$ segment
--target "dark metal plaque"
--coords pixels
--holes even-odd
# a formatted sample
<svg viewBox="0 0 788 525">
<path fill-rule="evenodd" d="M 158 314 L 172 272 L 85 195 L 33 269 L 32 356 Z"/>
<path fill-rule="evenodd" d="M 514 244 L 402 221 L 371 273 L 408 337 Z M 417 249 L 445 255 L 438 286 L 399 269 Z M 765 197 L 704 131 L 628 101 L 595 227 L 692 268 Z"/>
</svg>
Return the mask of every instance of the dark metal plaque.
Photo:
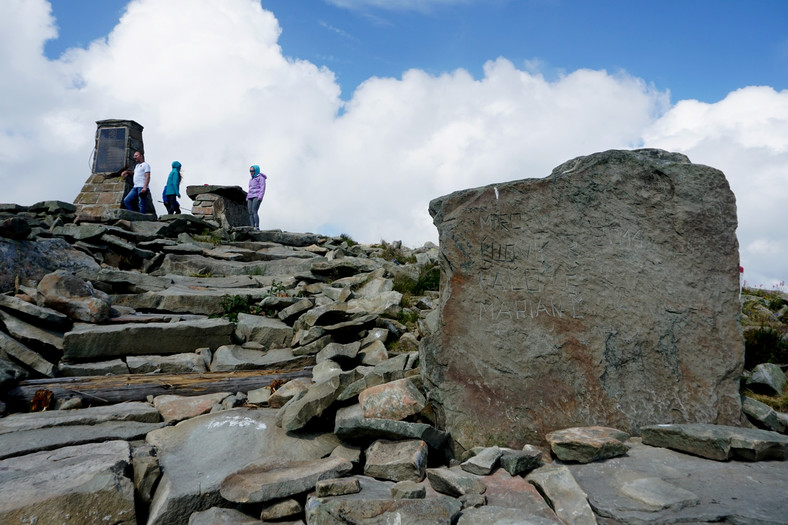
<svg viewBox="0 0 788 525">
<path fill-rule="evenodd" d="M 126 139 L 127 129 L 124 127 L 116 128 L 104 128 L 99 130 L 98 143 L 95 164 L 94 173 L 105 173 L 118 171 L 127 164 L 126 153 Z"/>
</svg>

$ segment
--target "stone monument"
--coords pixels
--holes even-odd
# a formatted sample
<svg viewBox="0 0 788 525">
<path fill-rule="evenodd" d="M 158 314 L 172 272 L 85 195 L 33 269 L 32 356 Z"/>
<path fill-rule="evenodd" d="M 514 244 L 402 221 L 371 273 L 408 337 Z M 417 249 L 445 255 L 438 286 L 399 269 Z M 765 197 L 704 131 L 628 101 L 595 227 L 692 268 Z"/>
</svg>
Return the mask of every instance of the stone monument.
<svg viewBox="0 0 788 525">
<path fill-rule="evenodd" d="M 128 168 L 133 169 L 135 162 L 132 157 L 135 151 L 144 151 L 142 136 L 143 127 L 135 121 L 111 119 L 98 121 L 93 155 L 92 172 L 74 202 L 77 208 L 77 218 L 82 221 L 99 220 L 109 214 L 116 214 L 122 207 L 122 200 L 131 188 L 132 182 L 130 177 L 120 177 L 122 171 Z M 148 209 L 155 213 L 151 192 L 148 192 Z"/>
<path fill-rule="evenodd" d="M 436 409 L 438 424 L 451 433 L 458 450 L 483 443 L 519 447 L 526 443 L 544 443 L 545 433 L 572 426 L 608 425 L 637 435 L 641 426 L 664 423 L 709 423 L 737 425 L 741 422 L 739 379 L 743 364 L 743 340 L 739 326 L 737 221 L 735 199 L 722 171 L 693 163 L 684 155 L 651 149 L 630 151 L 611 151 L 580 157 L 560 165 L 546 178 L 521 180 L 457 192 L 431 201 L 429 209 L 440 234 L 441 294 L 439 327 L 421 348 L 422 373 Z"/>
</svg>

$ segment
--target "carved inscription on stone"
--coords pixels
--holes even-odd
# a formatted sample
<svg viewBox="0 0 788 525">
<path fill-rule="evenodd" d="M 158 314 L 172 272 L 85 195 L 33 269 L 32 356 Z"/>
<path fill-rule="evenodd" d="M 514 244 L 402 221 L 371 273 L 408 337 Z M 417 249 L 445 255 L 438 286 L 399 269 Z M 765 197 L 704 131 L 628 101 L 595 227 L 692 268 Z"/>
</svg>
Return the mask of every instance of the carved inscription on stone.
<svg viewBox="0 0 788 525">
<path fill-rule="evenodd" d="M 580 285 L 582 281 L 582 269 L 573 251 L 573 245 L 564 246 L 556 238 L 533 232 L 528 225 L 538 223 L 521 212 L 503 213 L 490 213 L 481 206 L 478 210 L 479 246 L 478 288 L 486 299 L 478 301 L 478 320 L 523 322 L 543 316 L 581 318 L 586 317 Z M 551 243 L 559 247 L 557 255 L 553 246 L 548 247 Z"/>
</svg>

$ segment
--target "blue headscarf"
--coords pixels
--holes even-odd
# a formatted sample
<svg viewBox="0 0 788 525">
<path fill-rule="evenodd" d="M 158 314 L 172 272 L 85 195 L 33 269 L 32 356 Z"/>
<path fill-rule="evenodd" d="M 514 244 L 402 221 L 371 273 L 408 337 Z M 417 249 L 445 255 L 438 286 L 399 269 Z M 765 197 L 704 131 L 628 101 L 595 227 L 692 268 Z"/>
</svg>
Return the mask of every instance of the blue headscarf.
<svg viewBox="0 0 788 525">
<path fill-rule="evenodd" d="M 177 184 L 180 184 L 181 178 L 180 171 L 181 167 L 181 163 L 177 161 L 173 161 L 172 164 L 172 169 L 170 173 L 170 175 L 177 174 Z"/>
<path fill-rule="evenodd" d="M 257 165 L 253 165 L 250 167 L 254 169 L 254 173 L 252 175 L 253 178 L 258 176 L 260 173 L 260 167 Z"/>
</svg>

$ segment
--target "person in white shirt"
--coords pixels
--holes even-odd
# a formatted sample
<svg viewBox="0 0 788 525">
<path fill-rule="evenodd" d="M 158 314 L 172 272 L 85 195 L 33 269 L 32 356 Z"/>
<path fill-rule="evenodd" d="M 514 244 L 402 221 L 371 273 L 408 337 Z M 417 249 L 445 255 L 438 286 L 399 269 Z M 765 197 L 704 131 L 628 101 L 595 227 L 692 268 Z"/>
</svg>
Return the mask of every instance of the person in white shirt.
<svg viewBox="0 0 788 525">
<path fill-rule="evenodd" d="M 122 201 L 125 208 L 134 211 L 138 211 L 143 214 L 147 212 L 146 207 L 146 202 L 148 195 L 151 169 L 149 164 L 144 160 L 144 156 L 140 151 L 136 151 L 133 155 L 133 159 L 137 163 L 133 171 L 128 170 L 124 172 L 124 176 L 133 175 L 133 187 Z"/>
</svg>

